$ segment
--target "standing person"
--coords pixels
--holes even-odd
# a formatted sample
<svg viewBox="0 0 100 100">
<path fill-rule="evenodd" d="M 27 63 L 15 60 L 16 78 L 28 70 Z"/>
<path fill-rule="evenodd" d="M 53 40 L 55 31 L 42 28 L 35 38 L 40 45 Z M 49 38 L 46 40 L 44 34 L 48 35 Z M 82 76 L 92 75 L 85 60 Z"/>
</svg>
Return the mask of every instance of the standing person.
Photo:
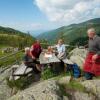
<svg viewBox="0 0 100 100">
<path fill-rule="evenodd" d="M 88 51 L 87 58 L 86 56 L 85 62 L 83 68 L 86 80 L 87 79 L 92 79 L 94 75 L 96 76 L 100 76 L 100 37 L 96 35 L 96 32 L 94 28 L 89 28 L 91 29 L 88 29 L 87 33 L 89 38 L 88 47 L 89 48 Z"/>
</svg>

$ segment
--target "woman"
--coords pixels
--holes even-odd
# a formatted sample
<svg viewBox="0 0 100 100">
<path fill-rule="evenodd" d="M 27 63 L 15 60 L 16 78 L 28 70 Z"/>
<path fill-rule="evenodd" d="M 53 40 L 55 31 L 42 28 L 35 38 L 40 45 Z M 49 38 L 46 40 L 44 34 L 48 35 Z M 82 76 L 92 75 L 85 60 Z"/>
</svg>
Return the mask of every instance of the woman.
<svg viewBox="0 0 100 100">
<path fill-rule="evenodd" d="M 64 40 L 60 39 L 59 38 L 58 43 L 55 47 L 57 48 L 57 57 L 62 60 L 63 59 L 66 57 L 66 49 L 64 43 L 63 45 L 63 41 Z"/>
<path fill-rule="evenodd" d="M 66 58 L 66 48 L 64 44 L 62 39 L 59 39 L 58 42 L 59 43 L 55 46 L 52 47 L 57 49 L 57 53 L 56 51 L 57 55 L 56 53 L 57 57 L 61 60 L 60 66 L 59 67 L 58 66 L 56 70 L 60 71 L 58 72 L 65 71 L 64 62 L 62 60 Z"/>
<path fill-rule="evenodd" d="M 39 58 L 40 54 L 42 51 L 42 50 L 39 40 L 35 40 L 37 41 L 31 46 L 31 52 L 30 52 L 33 60 L 35 60 Z"/>
<path fill-rule="evenodd" d="M 41 69 L 39 65 L 38 67 L 39 64 L 35 62 L 34 61 L 32 58 L 31 54 L 30 53 L 30 49 L 31 48 L 27 47 L 25 49 L 25 54 L 23 58 L 23 61 L 26 66 L 29 67 L 33 68 L 33 71 L 36 73 L 40 73 L 41 71 Z"/>
</svg>

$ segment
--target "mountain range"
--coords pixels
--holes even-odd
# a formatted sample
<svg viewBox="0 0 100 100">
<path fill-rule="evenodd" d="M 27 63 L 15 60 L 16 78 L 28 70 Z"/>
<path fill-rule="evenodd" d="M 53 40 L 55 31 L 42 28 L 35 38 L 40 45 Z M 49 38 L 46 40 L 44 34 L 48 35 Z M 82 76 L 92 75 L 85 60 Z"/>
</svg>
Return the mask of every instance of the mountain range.
<svg viewBox="0 0 100 100">
<path fill-rule="evenodd" d="M 54 43 L 52 42 L 56 42 L 59 38 L 62 38 L 63 39 L 65 43 L 74 44 L 78 44 L 79 41 L 81 44 L 85 44 L 87 39 L 87 29 L 93 27 L 96 29 L 97 34 L 99 34 L 100 36 L 100 18 L 94 18 L 96 19 L 92 19 L 78 24 L 72 24 L 68 26 L 64 26 L 57 29 L 42 33 L 36 37 L 41 40 L 42 39 L 44 39 L 49 40 L 47 41 Z"/>
</svg>

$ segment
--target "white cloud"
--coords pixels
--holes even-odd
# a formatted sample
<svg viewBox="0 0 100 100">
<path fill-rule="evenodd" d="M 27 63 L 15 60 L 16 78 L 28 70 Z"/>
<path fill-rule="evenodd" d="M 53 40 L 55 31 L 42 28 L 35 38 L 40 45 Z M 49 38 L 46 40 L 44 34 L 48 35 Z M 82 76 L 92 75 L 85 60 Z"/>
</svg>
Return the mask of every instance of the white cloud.
<svg viewBox="0 0 100 100">
<path fill-rule="evenodd" d="M 0 23 L 0 25 L 5 26 L 3 27 L 8 27 L 12 28 L 23 31 L 27 31 L 34 30 L 32 31 L 36 30 L 39 30 L 43 28 L 45 26 L 39 23 L 23 23 L 13 22 L 15 23 L 11 22 L 8 24 L 4 23 L 6 24 L 3 23 Z"/>
<path fill-rule="evenodd" d="M 63 23 L 71 24 L 69 23 L 80 22 L 91 18 L 100 17 L 100 0 L 35 0 L 35 3 L 43 13 L 45 13 L 49 20 L 53 22 L 57 22 L 57 23 L 59 22 L 65 24 Z"/>
</svg>

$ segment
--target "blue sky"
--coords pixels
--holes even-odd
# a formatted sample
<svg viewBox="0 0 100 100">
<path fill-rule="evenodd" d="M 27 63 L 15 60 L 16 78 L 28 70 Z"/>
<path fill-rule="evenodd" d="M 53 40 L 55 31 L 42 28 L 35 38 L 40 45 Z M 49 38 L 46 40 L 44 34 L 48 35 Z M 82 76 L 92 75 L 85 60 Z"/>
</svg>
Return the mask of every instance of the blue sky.
<svg viewBox="0 0 100 100">
<path fill-rule="evenodd" d="M 82 22 L 93 18 L 97 18 L 100 17 L 100 0 L 64 0 L 0 0 L 0 26 L 10 27 L 23 31 L 39 31 L 39 32 L 43 30 L 48 30 L 56 28 L 64 25 L 68 25 L 70 24 Z"/>
<path fill-rule="evenodd" d="M 35 5 L 33 4 L 33 0 L 0 0 L 0 14 L 1 12 L 0 17 L 0 25 L 3 26 L 7 26 L 20 29 L 21 30 L 28 30 L 29 27 L 29 30 L 32 29 L 32 24 L 34 28 L 35 26 L 35 25 L 37 26 L 35 27 L 40 26 L 40 22 L 42 24 L 47 23 L 43 21 L 46 19 L 45 15 L 41 12 L 40 12 L 39 8 Z"/>
</svg>

